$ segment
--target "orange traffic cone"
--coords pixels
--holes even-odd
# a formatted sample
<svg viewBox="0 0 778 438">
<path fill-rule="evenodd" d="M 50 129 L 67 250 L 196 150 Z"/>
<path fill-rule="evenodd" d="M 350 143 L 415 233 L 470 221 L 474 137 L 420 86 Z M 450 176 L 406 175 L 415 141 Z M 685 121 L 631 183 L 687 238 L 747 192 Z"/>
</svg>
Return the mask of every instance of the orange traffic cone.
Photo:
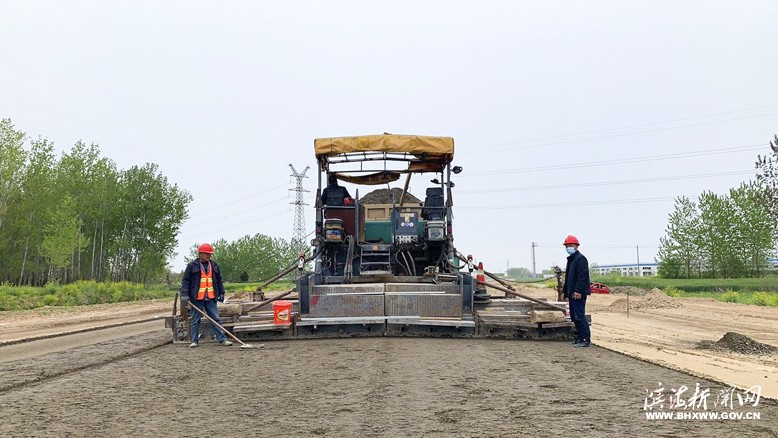
<svg viewBox="0 0 778 438">
<path fill-rule="evenodd" d="M 478 268 L 476 278 L 477 284 L 484 284 L 485 282 L 485 276 L 482 262 L 478 262 Z"/>
</svg>

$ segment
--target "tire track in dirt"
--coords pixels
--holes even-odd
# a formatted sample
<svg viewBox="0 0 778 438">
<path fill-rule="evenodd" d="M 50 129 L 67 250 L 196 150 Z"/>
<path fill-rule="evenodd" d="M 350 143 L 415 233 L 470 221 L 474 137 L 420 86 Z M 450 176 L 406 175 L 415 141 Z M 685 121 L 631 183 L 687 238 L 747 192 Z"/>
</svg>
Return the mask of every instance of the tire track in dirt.
<svg viewBox="0 0 778 438">
<path fill-rule="evenodd" d="M 144 302 L 133 302 L 66 307 L 49 307 L 31 310 L 19 311 L 6 311 L 0 312 L 0 341 L 5 341 L 64 332 L 71 332 L 86 328 L 123 322 L 129 322 L 159 316 L 171 315 L 172 303 L 151 300 Z"/>
<path fill-rule="evenodd" d="M 23 343 L 43 340 L 89 332 L 94 331 L 143 323 L 154 321 L 163 321 L 161 316 L 159 316 L 138 320 L 119 322 L 73 330 L 41 335 L 32 336 L 28 337 L 2 341 L 0 341 L 0 348 Z"/>
<path fill-rule="evenodd" d="M 169 330 L 158 330 L 158 331 L 136 336 L 117 339 L 79 347 L 38 357 L 5 362 L 0 370 L 0 394 L 6 393 L 33 385 L 42 384 L 54 379 L 86 370 L 99 367 L 145 353 L 171 343 Z"/>
<path fill-rule="evenodd" d="M 53 353 L 57 353 L 81 347 L 136 335 L 158 331 L 162 330 L 162 320 L 153 320 L 134 324 L 119 325 L 91 330 L 81 331 L 76 333 L 38 340 L 33 340 L 26 343 L 19 343 L 0 347 L 0 364 L 16 360 L 29 359 Z"/>
</svg>

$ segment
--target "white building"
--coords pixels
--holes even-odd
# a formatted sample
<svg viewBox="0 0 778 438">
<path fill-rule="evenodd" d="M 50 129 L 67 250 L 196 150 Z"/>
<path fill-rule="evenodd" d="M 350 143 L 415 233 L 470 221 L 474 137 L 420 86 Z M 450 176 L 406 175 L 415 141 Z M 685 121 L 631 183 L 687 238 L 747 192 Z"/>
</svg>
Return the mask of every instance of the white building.
<svg viewBox="0 0 778 438">
<path fill-rule="evenodd" d="M 624 264 L 602 265 L 595 266 L 590 269 L 596 274 L 603 276 L 609 273 L 616 273 L 622 276 L 641 276 L 645 277 L 658 275 L 658 263 L 642 263 L 639 265 L 640 269 L 638 269 L 638 265 L 636 264 Z M 778 269 L 778 258 L 772 258 L 768 260 L 769 266 L 773 269 Z"/>
<path fill-rule="evenodd" d="M 603 276 L 609 273 L 616 273 L 622 276 L 641 276 L 645 277 L 658 275 L 658 263 L 641 263 L 639 266 L 636 262 L 632 264 L 625 264 L 603 265 L 593 266 L 591 269 L 595 274 Z"/>
</svg>

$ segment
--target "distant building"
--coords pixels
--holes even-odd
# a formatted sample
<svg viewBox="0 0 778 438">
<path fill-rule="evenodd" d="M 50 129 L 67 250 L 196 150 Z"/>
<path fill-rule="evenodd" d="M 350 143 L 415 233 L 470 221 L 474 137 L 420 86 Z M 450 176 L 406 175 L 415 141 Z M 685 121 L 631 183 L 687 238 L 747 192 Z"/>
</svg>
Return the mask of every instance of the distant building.
<svg viewBox="0 0 778 438">
<path fill-rule="evenodd" d="M 624 264 L 600 265 L 592 267 L 591 270 L 598 275 L 604 276 L 610 273 L 615 273 L 624 276 L 639 276 L 646 277 L 658 275 L 658 263 L 641 263 L 639 266 L 636 262 L 632 264 Z"/>
<path fill-rule="evenodd" d="M 641 263 L 639 272 L 637 263 L 625 264 L 600 265 L 592 267 L 591 270 L 598 275 L 604 276 L 610 273 L 615 273 L 624 276 L 641 276 L 645 277 L 658 275 L 658 263 Z M 778 258 L 772 258 L 767 261 L 771 269 L 778 269 Z"/>
</svg>

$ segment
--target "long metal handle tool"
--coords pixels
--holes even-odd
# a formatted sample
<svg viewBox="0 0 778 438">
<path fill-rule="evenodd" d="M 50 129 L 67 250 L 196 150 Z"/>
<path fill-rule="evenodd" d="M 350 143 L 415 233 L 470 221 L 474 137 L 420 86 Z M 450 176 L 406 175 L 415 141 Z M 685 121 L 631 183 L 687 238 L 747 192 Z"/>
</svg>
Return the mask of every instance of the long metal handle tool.
<svg viewBox="0 0 778 438">
<path fill-rule="evenodd" d="M 210 321 L 213 324 L 221 329 L 225 334 L 229 336 L 236 341 L 241 344 L 241 348 L 255 348 L 249 344 L 245 343 L 239 339 L 221 325 L 216 322 L 203 311 L 192 304 L 191 301 L 187 301 L 187 305 L 191 308 L 195 310 Z"/>
</svg>

